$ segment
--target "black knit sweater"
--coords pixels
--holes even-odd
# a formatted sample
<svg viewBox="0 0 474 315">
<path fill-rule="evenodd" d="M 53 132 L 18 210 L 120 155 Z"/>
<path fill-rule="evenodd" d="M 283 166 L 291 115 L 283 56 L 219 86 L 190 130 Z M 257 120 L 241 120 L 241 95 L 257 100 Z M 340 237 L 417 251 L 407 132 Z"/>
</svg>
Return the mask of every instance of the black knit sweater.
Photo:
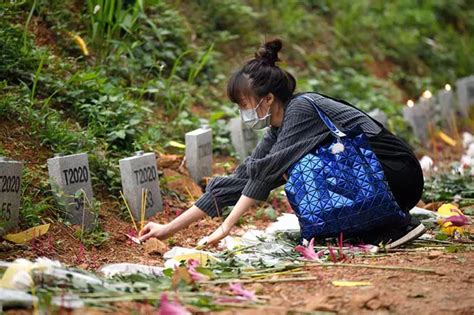
<svg viewBox="0 0 474 315">
<path fill-rule="evenodd" d="M 232 175 L 215 177 L 209 181 L 204 194 L 196 201 L 195 205 L 212 217 L 220 215 L 223 207 L 235 205 L 241 195 L 258 200 L 266 200 L 271 190 L 286 183 L 283 176 L 290 166 L 325 140 L 330 134 L 329 130 L 319 117 L 313 106 L 302 98 L 296 98 L 297 94 L 292 97 L 285 105 L 284 117 L 281 127 L 269 127 L 265 135 L 259 142 L 253 153 L 240 164 Z M 360 110 L 334 99 L 315 93 L 305 93 L 316 101 L 319 106 L 341 130 L 348 130 L 356 126 L 360 126 L 363 132 L 370 138 L 380 133 L 384 128 Z M 413 155 L 412 151 L 404 143 L 398 148 L 406 155 Z"/>
</svg>

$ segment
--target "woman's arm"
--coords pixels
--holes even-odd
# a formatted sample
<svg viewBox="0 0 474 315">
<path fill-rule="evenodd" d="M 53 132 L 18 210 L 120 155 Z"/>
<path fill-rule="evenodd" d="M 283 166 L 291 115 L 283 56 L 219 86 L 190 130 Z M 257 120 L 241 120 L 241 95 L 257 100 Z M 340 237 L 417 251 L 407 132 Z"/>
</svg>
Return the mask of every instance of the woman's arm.
<svg viewBox="0 0 474 315">
<path fill-rule="evenodd" d="M 276 129 L 270 127 L 269 129 L 260 141 L 250 157 L 248 157 L 240 164 L 232 175 L 228 176 L 218 176 L 211 179 L 206 188 L 206 192 L 196 201 L 195 205 L 211 217 L 222 216 L 222 209 L 227 206 L 233 206 L 238 202 L 243 190 L 247 184 L 249 178 L 248 173 L 247 166 L 250 161 L 257 159 L 261 159 L 269 153 L 277 139 Z M 274 184 L 274 188 L 279 186 L 283 183 L 279 182 Z"/>
<path fill-rule="evenodd" d="M 147 223 L 144 228 L 140 231 L 139 236 L 140 234 L 139 240 L 144 241 L 151 237 L 155 237 L 159 239 L 165 239 L 179 231 L 187 227 L 192 223 L 197 221 L 206 215 L 206 213 L 195 206 L 192 207 L 173 220 L 169 223 L 164 225 L 152 222 Z"/>
<path fill-rule="evenodd" d="M 287 110 L 277 138 L 268 152 L 263 156 L 250 159 L 247 163 L 247 172 L 248 176 L 245 187 L 240 191 L 241 195 L 236 205 L 226 221 L 214 232 L 208 238 L 207 243 L 214 243 L 229 234 L 230 230 L 244 212 L 253 204 L 258 200 L 262 201 L 266 200 L 271 190 L 284 183 L 284 174 L 291 165 L 325 138 L 329 132 L 322 121 L 320 120 L 311 104 L 305 101 L 297 100 Z M 312 139 L 312 143 L 308 142 L 308 139 Z"/>
<path fill-rule="evenodd" d="M 232 227 L 236 224 L 239 219 L 250 207 L 257 202 L 253 199 L 242 195 L 234 207 L 231 212 L 219 228 L 218 228 L 208 237 L 207 242 L 209 244 L 213 244 L 217 242 L 229 234 Z"/>
<path fill-rule="evenodd" d="M 147 223 L 140 233 L 139 241 L 143 241 L 151 237 L 156 237 L 160 239 L 165 239 L 182 229 L 183 229 L 207 215 L 212 217 L 221 215 L 221 209 L 226 206 L 235 205 L 239 200 L 242 191 L 246 185 L 248 179 L 246 162 L 250 159 L 263 157 L 269 152 L 273 144 L 276 140 L 276 135 L 274 130 L 269 130 L 265 135 L 249 158 L 242 162 L 231 176 L 222 176 L 214 177 L 209 183 L 206 188 L 206 193 L 201 196 L 191 208 L 167 224 L 159 224 L 151 222 Z M 236 223 L 241 214 L 234 221 L 231 226 Z M 247 206 L 241 213 L 245 212 L 249 206 Z"/>
</svg>

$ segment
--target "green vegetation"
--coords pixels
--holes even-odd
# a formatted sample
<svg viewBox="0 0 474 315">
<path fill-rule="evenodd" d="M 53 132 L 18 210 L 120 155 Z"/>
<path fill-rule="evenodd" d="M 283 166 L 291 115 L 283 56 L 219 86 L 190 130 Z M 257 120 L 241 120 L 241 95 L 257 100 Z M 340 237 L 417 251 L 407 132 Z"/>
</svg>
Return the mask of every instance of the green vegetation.
<svg viewBox="0 0 474 315">
<path fill-rule="evenodd" d="M 348 100 L 366 111 L 378 107 L 390 115 L 390 129 L 407 137 L 406 128 L 400 116 L 402 105 L 408 98 L 416 98 L 424 89 L 438 89 L 460 77 L 474 72 L 474 42 L 470 36 L 474 31 L 474 9 L 468 0 L 415 2 L 407 0 L 393 1 L 280 1 L 260 0 L 236 1 L 214 0 L 207 1 L 117 0 L 59 1 L 36 0 L 30 1 L 3 2 L 0 7 L 0 115 L 3 119 L 28 126 L 29 134 L 52 152 L 75 153 L 88 151 L 95 186 L 115 195 L 120 187 L 117 160 L 139 149 L 164 152 L 170 140 L 183 141 L 184 133 L 206 122 L 214 131 L 214 151 L 219 154 L 232 154 L 225 120 L 236 114 L 236 109 L 225 97 L 225 77 L 253 52 L 266 37 L 278 36 L 284 40 L 283 65 L 297 77 L 300 91 L 314 90 Z M 38 223 L 42 213 L 52 205 L 44 172 L 32 172 L 26 174 L 27 189 L 33 194 L 24 194 L 22 224 L 26 226 Z M 0 152 L 7 153 L 0 144 Z M 40 181 L 29 180 L 39 177 Z"/>
<path fill-rule="evenodd" d="M 458 202 L 462 206 L 472 205 L 474 202 L 474 183 L 471 176 L 469 174 L 463 175 L 455 174 L 439 174 L 441 175 L 434 176 L 425 182 L 425 187 L 423 199 L 430 202 L 437 201 L 453 201 Z"/>
</svg>

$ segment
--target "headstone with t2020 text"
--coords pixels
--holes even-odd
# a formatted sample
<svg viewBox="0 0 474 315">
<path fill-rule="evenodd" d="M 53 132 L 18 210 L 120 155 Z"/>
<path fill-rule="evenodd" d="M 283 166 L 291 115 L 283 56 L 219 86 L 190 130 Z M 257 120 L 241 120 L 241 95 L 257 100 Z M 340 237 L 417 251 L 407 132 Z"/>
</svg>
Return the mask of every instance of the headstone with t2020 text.
<svg viewBox="0 0 474 315">
<path fill-rule="evenodd" d="M 143 153 L 143 151 L 138 151 L 135 156 L 122 159 L 119 162 L 121 175 L 122 186 L 125 197 L 135 219 L 141 219 L 142 192 L 146 191 L 145 218 L 155 215 L 157 212 L 162 211 L 162 200 L 156 160 L 156 157 L 154 153 Z"/>
<path fill-rule="evenodd" d="M 2 157 L 0 157 L 0 235 L 2 235 L 18 225 L 21 193 L 21 179 L 23 163 Z"/>
<path fill-rule="evenodd" d="M 91 181 L 91 175 L 89 166 L 87 153 L 85 153 L 64 156 L 60 154 L 47 160 L 50 181 L 52 189 L 59 204 L 63 209 L 67 220 L 74 224 L 84 225 L 85 229 L 91 229 L 94 225 L 96 221 L 97 215 L 92 209 L 93 201 L 93 193 Z"/>
</svg>

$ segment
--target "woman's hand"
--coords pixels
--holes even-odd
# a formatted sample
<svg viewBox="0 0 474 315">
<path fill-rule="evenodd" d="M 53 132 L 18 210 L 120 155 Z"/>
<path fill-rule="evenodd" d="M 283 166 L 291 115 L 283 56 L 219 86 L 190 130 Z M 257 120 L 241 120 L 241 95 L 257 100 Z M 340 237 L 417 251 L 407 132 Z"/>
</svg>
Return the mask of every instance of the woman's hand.
<svg viewBox="0 0 474 315">
<path fill-rule="evenodd" d="M 229 235 L 231 228 L 225 222 L 215 230 L 212 234 L 208 236 L 207 240 L 207 244 L 210 245 L 215 244 L 228 235 Z"/>
<path fill-rule="evenodd" d="M 139 233 L 139 238 L 138 238 L 140 242 L 147 240 L 151 237 L 155 237 L 159 239 L 165 239 L 177 232 L 185 228 L 194 222 L 200 219 L 207 214 L 195 206 L 192 207 L 176 218 L 168 224 L 159 224 L 151 222 L 147 223 L 143 229 Z"/>
<path fill-rule="evenodd" d="M 139 233 L 139 241 L 142 242 L 152 237 L 155 237 L 159 239 L 166 239 L 169 235 L 168 236 L 169 230 L 168 225 L 158 224 L 159 223 L 148 222 L 144 227 Z"/>
<path fill-rule="evenodd" d="M 214 244 L 229 235 L 231 229 L 237 222 L 242 215 L 246 212 L 248 208 L 255 204 L 255 200 L 245 196 L 246 195 L 242 195 L 227 218 L 224 221 L 220 227 L 219 227 L 208 237 L 207 244 Z"/>
</svg>

